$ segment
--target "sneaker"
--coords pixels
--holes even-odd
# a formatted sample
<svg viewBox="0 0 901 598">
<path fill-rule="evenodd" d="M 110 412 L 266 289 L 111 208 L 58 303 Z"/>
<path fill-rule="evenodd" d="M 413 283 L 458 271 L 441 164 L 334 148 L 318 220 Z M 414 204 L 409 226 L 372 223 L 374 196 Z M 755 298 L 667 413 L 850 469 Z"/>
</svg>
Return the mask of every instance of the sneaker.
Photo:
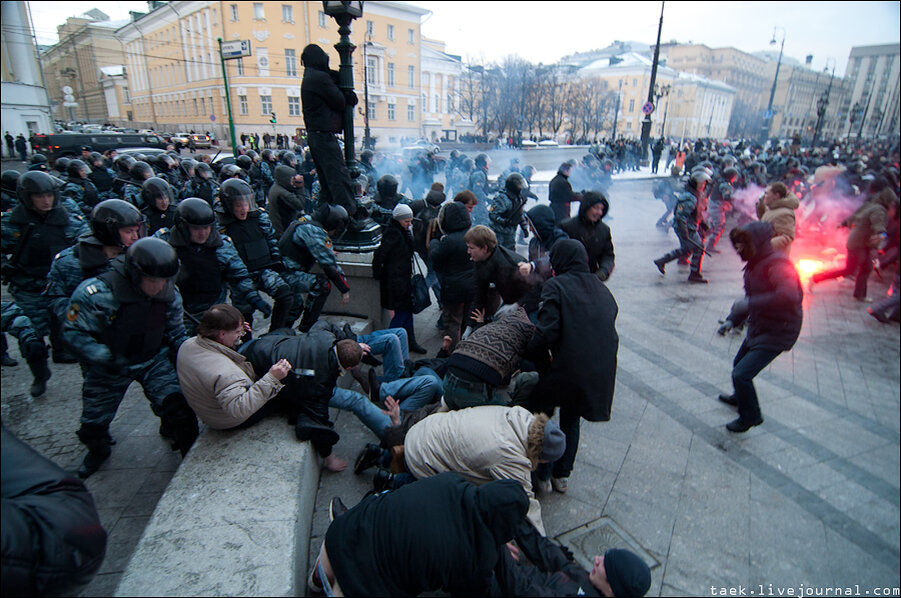
<svg viewBox="0 0 901 598">
<path fill-rule="evenodd" d="M 349 510 L 344 504 L 338 496 L 332 498 L 329 504 L 329 519 L 331 523 L 337 518 L 345 513 Z"/>
<path fill-rule="evenodd" d="M 2 366 L 11 367 L 17 366 L 18 362 L 14 359 L 7 353 L 4 352 L 2 355 Z"/>
<path fill-rule="evenodd" d="M 688 282 L 698 284 L 707 284 L 708 280 L 699 273 L 693 272 L 688 276 Z"/>
<path fill-rule="evenodd" d="M 324 590 L 320 580 L 319 579 L 319 560 L 318 557 L 310 573 L 308 580 L 308 588 L 311 594 L 315 596 L 324 596 Z"/>
<path fill-rule="evenodd" d="M 882 312 L 875 311 L 871 308 L 867 308 L 867 313 L 871 316 L 878 321 L 882 323 L 889 323 L 890 321 Z"/>
<path fill-rule="evenodd" d="M 661 275 L 665 275 L 665 262 L 660 259 L 656 259 L 658 260 L 654 260 L 654 263 Z"/>
<path fill-rule="evenodd" d="M 552 484 L 551 480 L 538 480 L 535 485 L 535 495 L 547 495 L 551 494 L 552 490 Z"/>
<path fill-rule="evenodd" d="M 553 490 L 559 493 L 565 494 L 568 489 L 568 478 L 552 478 L 551 482 L 552 484 Z"/>
</svg>

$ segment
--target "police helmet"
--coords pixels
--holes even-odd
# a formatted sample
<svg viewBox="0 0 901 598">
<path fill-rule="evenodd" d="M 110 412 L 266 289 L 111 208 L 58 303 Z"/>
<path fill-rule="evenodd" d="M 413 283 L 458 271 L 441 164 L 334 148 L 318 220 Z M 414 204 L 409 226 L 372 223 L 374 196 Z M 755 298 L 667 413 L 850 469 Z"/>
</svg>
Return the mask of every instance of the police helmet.
<svg viewBox="0 0 901 598">
<path fill-rule="evenodd" d="M 248 183 L 240 179 L 230 179 L 222 183 L 219 193 L 220 200 L 227 211 L 232 214 L 234 205 L 240 201 L 246 201 L 252 211 L 256 206 L 254 199 L 254 194 L 253 190 Z"/>
<path fill-rule="evenodd" d="M 472 170 L 474 166 L 474 162 L 472 159 L 468 158 L 464 158 L 461 163 L 462 169 L 467 172 L 471 171 Z"/>
<path fill-rule="evenodd" d="M 59 204 L 59 188 L 56 179 L 47 173 L 36 170 L 27 172 L 18 177 L 16 190 L 19 201 L 24 204 L 26 208 L 34 210 L 34 206 L 32 200 L 32 195 L 37 194 L 54 193 L 54 207 Z"/>
<path fill-rule="evenodd" d="M 11 170 L 4 170 L 0 176 L 0 185 L 2 189 L 12 194 L 16 193 L 17 182 L 20 176 L 18 171 L 10 169 Z"/>
<path fill-rule="evenodd" d="M 374 155 L 372 151 L 368 149 L 361 151 L 360 157 L 360 161 L 366 164 L 370 163 Z"/>
<path fill-rule="evenodd" d="M 53 169 L 59 173 L 63 173 L 67 172 L 67 168 L 71 160 L 67 157 L 59 157 L 54 163 Z"/>
<path fill-rule="evenodd" d="M 529 187 L 522 174 L 514 172 L 507 176 L 505 183 L 505 190 L 508 196 L 515 197 L 519 197 L 524 190 Z"/>
<path fill-rule="evenodd" d="M 378 179 L 377 184 L 377 189 L 381 198 L 393 197 L 396 194 L 398 186 L 398 181 L 392 174 L 385 174 Z"/>
<path fill-rule="evenodd" d="M 246 146 L 242 145 L 238 144 L 235 149 L 235 153 L 238 155 L 244 155 L 240 153 L 242 152 L 246 152 L 247 150 Z"/>
<path fill-rule="evenodd" d="M 33 165 L 48 164 L 48 159 L 44 154 L 40 153 L 34 153 L 30 159 L 30 165 L 35 166 Z"/>
<path fill-rule="evenodd" d="M 692 171 L 690 179 L 692 183 L 696 185 L 701 182 L 710 182 L 712 178 L 709 172 L 705 169 L 697 169 L 697 168 Z"/>
<path fill-rule="evenodd" d="M 163 179 L 159 177 L 151 177 L 142 184 L 141 195 L 144 205 L 156 207 L 156 200 L 161 197 L 166 197 L 170 205 L 175 203 L 174 194 L 170 185 Z"/>
<path fill-rule="evenodd" d="M 182 171 L 185 175 L 189 177 L 193 176 L 197 165 L 196 161 L 190 158 L 185 159 L 181 160 L 180 165 Z"/>
<path fill-rule="evenodd" d="M 267 148 L 268 149 L 263 149 L 261 153 L 261 156 L 263 160 L 269 162 L 273 161 L 273 154 L 272 150 Z"/>
<path fill-rule="evenodd" d="M 185 227 L 185 231 L 188 225 L 199 226 L 206 226 L 215 224 L 216 220 L 212 207 L 205 200 L 195 197 L 191 197 L 181 201 L 176 209 L 175 216 L 175 225 L 181 227 Z"/>
<path fill-rule="evenodd" d="M 177 164 L 174 158 L 168 154 L 165 153 L 158 156 L 156 160 L 156 164 L 158 168 L 161 172 L 167 172 L 173 168 Z"/>
<path fill-rule="evenodd" d="M 737 169 L 733 167 L 728 167 L 723 170 L 722 175 L 725 180 L 731 182 L 739 176 L 739 173 Z"/>
<path fill-rule="evenodd" d="M 249 173 L 253 165 L 253 160 L 247 155 L 238 156 L 235 160 L 235 164 L 240 168 Z"/>
<path fill-rule="evenodd" d="M 529 177 L 533 176 L 536 171 L 535 167 L 529 164 L 522 166 L 521 173 L 528 183 Z"/>
<path fill-rule="evenodd" d="M 172 278 L 178 273 L 179 267 L 178 257 L 174 248 L 167 242 L 155 237 L 145 237 L 132 244 L 128 249 L 125 255 L 125 268 L 127 276 L 135 284 L 139 284 L 141 277 L 161 278 L 165 279 Z"/>
<path fill-rule="evenodd" d="M 144 225 L 142 216 L 138 209 L 130 203 L 120 199 L 108 199 L 97 204 L 92 211 L 90 223 L 94 235 L 103 245 L 112 246 L 120 246 L 121 242 L 118 232 L 122 227 L 141 226 L 141 236 L 144 237 Z"/>
<path fill-rule="evenodd" d="M 297 156 L 293 151 L 287 150 L 281 154 L 280 162 L 284 164 L 289 166 L 295 169 L 297 162 Z"/>
<path fill-rule="evenodd" d="M 195 167 L 195 175 L 199 178 L 204 180 L 208 180 L 212 178 L 214 173 L 210 165 L 203 162 L 199 162 Z"/>
<path fill-rule="evenodd" d="M 155 175 L 150 165 L 146 162 L 138 160 L 129 168 L 129 175 L 134 182 L 142 183 Z"/>
<path fill-rule="evenodd" d="M 130 174 L 130 170 L 132 166 L 137 162 L 132 156 L 127 155 L 123 155 L 116 158 L 115 163 L 116 168 L 120 175 L 121 176 L 126 176 Z"/>
<path fill-rule="evenodd" d="M 489 157 L 484 153 L 480 153 L 475 157 L 474 162 L 475 166 L 479 168 L 486 167 L 489 163 Z"/>
<path fill-rule="evenodd" d="M 246 151 L 245 155 L 255 162 L 259 157 L 259 154 L 254 150 L 250 149 Z"/>
<path fill-rule="evenodd" d="M 91 173 L 91 170 L 86 163 L 79 159 L 74 159 L 69 162 L 66 170 L 67 174 L 71 177 L 76 178 L 80 178 L 82 170 L 88 175 Z"/>
<path fill-rule="evenodd" d="M 90 165 L 95 167 L 102 166 L 104 161 L 103 155 L 98 152 L 92 152 L 88 158 Z"/>
<path fill-rule="evenodd" d="M 242 169 L 236 164 L 227 164 L 221 168 L 220 173 L 220 181 L 225 181 L 232 178 L 241 176 L 243 173 Z"/>
<path fill-rule="evenodd" d="M 338 238 L 344 233 L 349 220 L 348 214 L 344 207 L 325 203 L 319 209 L 318 218 L 324 230 L 330 233 L 333 238 Z"/>
</svg>

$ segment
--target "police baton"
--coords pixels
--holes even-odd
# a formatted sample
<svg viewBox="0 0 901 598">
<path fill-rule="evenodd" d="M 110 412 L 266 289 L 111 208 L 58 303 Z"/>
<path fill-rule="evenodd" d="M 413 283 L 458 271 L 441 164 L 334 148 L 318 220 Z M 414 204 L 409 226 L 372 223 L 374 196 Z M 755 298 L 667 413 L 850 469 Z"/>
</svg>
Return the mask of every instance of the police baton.
<svg viewBox="0 0 901 598">
<path fill-rule="evenodd" d="M 711 253 L 710 253 L 700 244 L 695 241 L 689 237 L 686 237 L 686 241 L 687 241 L 698 250 L 702 251 L 705 254 L 710 257 L 713 257 Z"/>
</svg>

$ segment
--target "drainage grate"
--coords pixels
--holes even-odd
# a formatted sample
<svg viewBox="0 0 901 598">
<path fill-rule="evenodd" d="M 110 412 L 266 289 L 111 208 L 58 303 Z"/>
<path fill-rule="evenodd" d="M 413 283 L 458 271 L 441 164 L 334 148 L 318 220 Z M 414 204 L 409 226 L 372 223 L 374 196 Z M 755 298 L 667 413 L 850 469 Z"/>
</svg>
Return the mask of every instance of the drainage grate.
<svg viewBox="0 0 901 598">
<path fill-rule="evenodd" d="M 661 563 L 653 557 L 633 538 L 614 521 L 608 517 L 602 517 L 556 536 L 555 540 L 560 543 L 569 547 L 578 562 L 590 571 L 593 566 L 593 559 L 595 555 L 603 555 L 605 551 L 611 548 L 624 548 L 632 551 L 642 558 L 652 570 Z"/>
</svg>

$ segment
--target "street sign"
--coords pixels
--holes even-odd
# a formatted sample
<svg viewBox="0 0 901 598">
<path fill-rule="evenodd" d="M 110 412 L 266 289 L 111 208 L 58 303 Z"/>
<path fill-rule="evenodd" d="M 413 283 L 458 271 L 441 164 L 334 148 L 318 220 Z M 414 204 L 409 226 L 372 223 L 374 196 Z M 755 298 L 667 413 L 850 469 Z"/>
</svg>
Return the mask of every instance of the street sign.
<svg viewBox="0 0 901 598">
<path fill-rule="evenodd" d="M 225 60 L 241 58 L 251 56 L 251 44 L 250 40 L 239 40 L 237 41 L 223 42 L 221 45 L 222 56 Z"/>
<path fill-rule="evenodd" d="M 774 114 L 774 112 L 770 110 L 768 110 L 764 112 L 764 119 L 768 120 L 772 118 Z"/>
<path fill-rule="evenodd" d="M 77 107 L 79 103 L 75 102 L 63 102 L 63 106 L 66 107 Z"/>
<path fill-rule="evenodd" d="M 214 122 L 215 122 L 216 118 L 215 115 L 210 115 L 210 120 Z"/>
<path fill-rule="evenodd" d="M 653 103 L 649 102 L 646 102 L 642 107 L 642 111 L 644 115 L 649 115 L 654 111 L 654 107 Z"/>
<path fill-rule="evenodd" d="M 62 89 L 63 93 L 66 94 L 72 94 L 73 92 L 73 88 L 69 86 L 64 86 Z"/>
</svg>

